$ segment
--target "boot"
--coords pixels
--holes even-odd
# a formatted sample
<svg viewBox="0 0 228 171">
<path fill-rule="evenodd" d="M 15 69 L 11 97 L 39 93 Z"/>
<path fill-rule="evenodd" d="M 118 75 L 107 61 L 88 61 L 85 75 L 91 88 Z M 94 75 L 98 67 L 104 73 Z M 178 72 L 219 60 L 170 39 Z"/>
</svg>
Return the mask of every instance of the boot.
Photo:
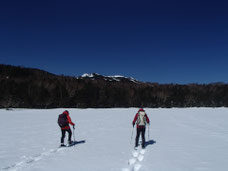
<svg viewBox="0 0 228 171">
<path fill-rule="evenodd" d="M 69 140 L 68 143 L 69 145 L 73 144 L 73 141 Z"/>
<path fill-rule="evenodd" d="M 61 143 L 60 147 L 65 147 L 67 146 L 63 144 L 65 143 Z"/>
<path fill-rule="evenodd" d="M 145 149 L 145 139 L 142 143 L 142 149 Z"/>
</svg>

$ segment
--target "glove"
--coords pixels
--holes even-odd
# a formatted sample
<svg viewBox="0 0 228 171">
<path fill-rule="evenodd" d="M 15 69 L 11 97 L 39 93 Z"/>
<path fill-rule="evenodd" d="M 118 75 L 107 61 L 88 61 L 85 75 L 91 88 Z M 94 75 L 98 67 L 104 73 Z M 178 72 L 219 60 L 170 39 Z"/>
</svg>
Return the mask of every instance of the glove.
<svg viewBox="0 0 228 171">
<path fill-rule="evenodd" d="M 73 125 L 73 129 L 75 129 L 75 125 Z"/>
<path fill-rule="evenodd" d="M 134 125 L 136 124 L 132 123 L 133 127 L 134 127 Z"/>
</svg>

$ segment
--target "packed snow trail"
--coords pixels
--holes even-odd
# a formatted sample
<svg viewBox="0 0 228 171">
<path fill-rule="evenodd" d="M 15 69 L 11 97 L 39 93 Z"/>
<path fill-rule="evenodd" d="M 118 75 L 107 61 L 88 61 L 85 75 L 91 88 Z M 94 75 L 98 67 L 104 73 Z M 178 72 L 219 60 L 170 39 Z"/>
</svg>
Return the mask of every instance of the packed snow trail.
<svg viewBox="0 0 228 171">
<path fill-rule="evenodd" d="M 44 152 L 38 155 L 29 157 L 23 156 L 24 159 L 21 161 L 6 167 L 2 168 L 0 171 L 15 171 L 19 169 L 21 169 L 28 164 L 30 164 L 34 162 L 38 161 L 42 159 L 44 159 L 44 157 L 52 155 L 52 154 L 57 152 L 61 150 L 63 150 L 63 148 L 59 148 L 55 149 L 52 149 L 46 152 Z"/>
<path fill-rule="evenodd" d="M 1 169 L 0 170 L 1 171 L 16 171 L 22 169 L 27 165 L 40 160 L 42 159 L 45 160 L 45 157 L 51 157 L 51 155 L 53 155 L 58 152 L 68 148 L 72 148 L 77 145 L 84 143 L 85 143 L 85 140 L 80 140 L 82 141 L 77 141 L 75 142 L 71 145 L 64 147 L 57 147 L 56 149 L 52 149 L 45 152 L 43 152 L 37 155 L 28 157 L 24 156 L 23 155 L 23 160 L 14 164 L 11 165 L 3 168 Z"/>
<path fill-rule="evenodd" d="M 128 165 L 129 163 L 130 170 L 134 171 L 138 171 L 142 166 L 141 162 L 143 161 L 145 152 L 147 150 L 143 149 L 137 149 L 133 151 L 132 154 L 133 158 L 129 159 Z"/>
<path fill-rule="evenodd" d="M 146 152 L 146 148 L 143 149 L 139 147 L 135 148 L 132 152 L 129 160 L 128 161 L 128 166 L 127 168 L 123 168 L 122 171 L 139 171 L 140 169 L 143 165 L 142 161 L 144 160 L 145 155 L 144 155 Z M 147 148 L 151 148 L 148 146 L 151 145 L 157 142 L 153 140 L 148 140 L 150 141 L 146 141 L 145 145 Z"/>
</svg>

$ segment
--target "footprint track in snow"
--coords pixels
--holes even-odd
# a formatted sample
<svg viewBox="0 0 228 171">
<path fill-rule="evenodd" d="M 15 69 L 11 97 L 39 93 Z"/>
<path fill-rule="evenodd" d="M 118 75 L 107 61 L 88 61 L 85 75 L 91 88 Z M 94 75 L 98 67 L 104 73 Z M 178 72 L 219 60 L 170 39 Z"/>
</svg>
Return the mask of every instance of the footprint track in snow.
<svg viewBox="0 0 228 171">
<path fill-rule="evenodd" d="M 128 168 L 123 168 L 122 171 L 139 171 L 142 166 L 141 163 L 143 161 L 144 157 L 144 155 L 146 151 L 145 149 L 137 149 L 133 151 L 132 154 L 132 159 L 131 157 L 128 161 Z"/>
<path fill-rule="evenodd" d="M 0 171 L 16 171 L 23 168 L 25 166 L 34 162 L 36 162 L 40 160 L 46 156 L 48 156 L 52 155 L 52 154 L 57 152 L 63 150 L 63 148 L 58 148 L 56 149 L 50 149 L 49 151 L 43 152 L 37 155 L 33 156 L 25 157 L 27 156 L 22 156 L 23 160 L 9 166 L 2 168 L 0 168 Z"/>
</svg>

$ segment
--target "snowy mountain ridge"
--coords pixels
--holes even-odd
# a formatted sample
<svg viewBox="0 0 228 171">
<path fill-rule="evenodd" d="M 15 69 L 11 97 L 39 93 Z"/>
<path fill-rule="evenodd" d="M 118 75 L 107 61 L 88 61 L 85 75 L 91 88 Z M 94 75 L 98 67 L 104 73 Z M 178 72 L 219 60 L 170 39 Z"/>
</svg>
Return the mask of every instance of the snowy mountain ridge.
<svg viewBox="0 0 228 171">
<path fill-rule="evenodd" d="M 58 108 L 62 107 L 93 108 L 122 107 L 136 107 L 140 106 L 149 107 L 201 107 L 228 107 L 228 84 L 219 83 L 211 84 L 188 84 L 184 85 L 169 83 L 171 84 L 162 84 L 142 81 L 138 81 L 131 77 L 125 77 L 120 74 L 111 76 L 105 76 L 95 73 L 87 74 L 77 77 L 77 75 L 73 76 L 56 75 L 42 70 L 30 68 L 18 67 L 6 65 L 0 65 L 0 91 L 1 97 L 0 104 L 0 108 L 10 108 L 14 107 L 19 108 Z"/>
<path fill-rule="evenodd" d="M 118 81 L 116 82 L 127 81 L 137 83 L 138 83 L 140 82 L 135 79 L 131 77 L 126 77 L 121 75 L 105 76 L 101 75 L 97 73 L 93 73 L 87 74 L 89 73 L 84 73 L 84 74 L 76 78 L 81 79 L 87 79 L 96 80 L 96 79 L 108 81 Z"/>
</svg>

